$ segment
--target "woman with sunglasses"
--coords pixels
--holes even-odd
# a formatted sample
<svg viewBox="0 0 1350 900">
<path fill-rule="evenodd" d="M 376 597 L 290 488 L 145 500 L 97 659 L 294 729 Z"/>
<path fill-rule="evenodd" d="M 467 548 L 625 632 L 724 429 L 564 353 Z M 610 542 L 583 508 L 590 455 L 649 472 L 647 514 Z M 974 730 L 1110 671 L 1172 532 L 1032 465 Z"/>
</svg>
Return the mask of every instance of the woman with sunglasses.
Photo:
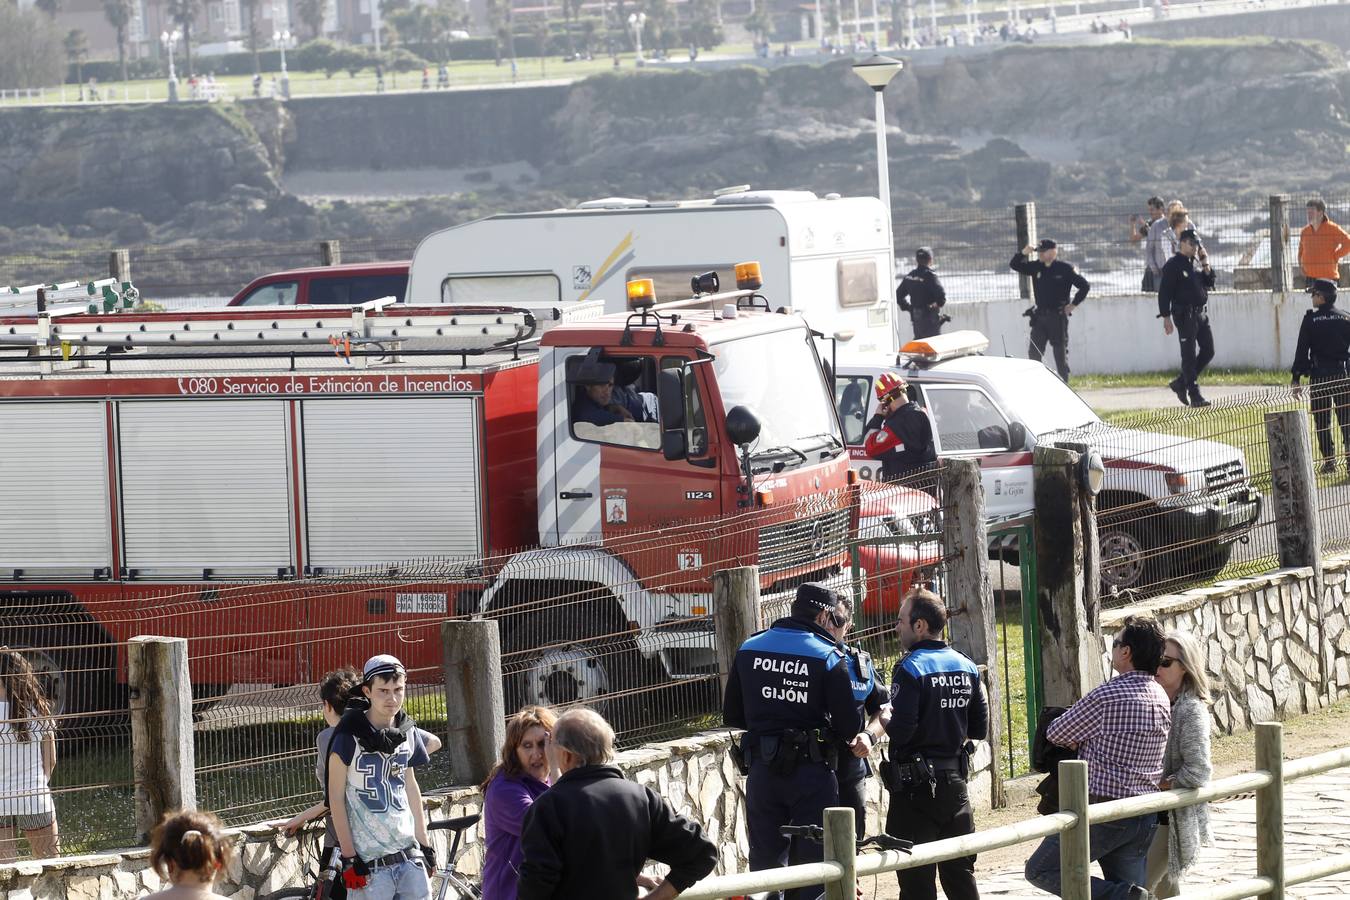
<svg viewBox="0 0 1350 900">
<path fill-rule="evenodd" d="M 1161 790 L 1202 787 L 1211 777 L 1209 691 L 1208 680 L 1197 643 L 1189 634 L 1171 631 L 1166 637 L 1164 653 L 1156 673 L 1156 679 L 1166 692 L 1172 704 L 1172 719 L 1164 760 L 1164 777 L 1160 785 Z M 1149 890 L 1158 898 L 1176 897 L 1180 891 L 1182 877 L 1198 857 L 1200 847 L 1211 842 L 1207 804 L 1201 804 L 1162 813 L 1147 857 Z"/>
</svg>

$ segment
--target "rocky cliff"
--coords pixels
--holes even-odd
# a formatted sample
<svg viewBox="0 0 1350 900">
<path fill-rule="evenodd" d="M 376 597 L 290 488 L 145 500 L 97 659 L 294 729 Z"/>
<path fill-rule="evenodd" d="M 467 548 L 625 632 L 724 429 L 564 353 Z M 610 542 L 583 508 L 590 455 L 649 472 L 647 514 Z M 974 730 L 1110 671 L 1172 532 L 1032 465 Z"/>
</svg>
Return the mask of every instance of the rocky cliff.
<svg viewBox="0 0 1350 900">
<path fill-rule="evenodd" d="M 188 238 L 267 239 L 356 236 L 417 237 L 436 227 L 495 211 L 539 208 L 607 194 L 682 198 L 737 183 L 858 194 L 876 189 L 871 98 L 844 61 L 829 65 L 605 75 L 564 87 L 419 93 L 237 104 L 8 110 L 0 111 L 0 249 L 57 241 L 68 235 L 144 243 Z M 1238 194 L 1327 189 L 1348 176 L 1350 78 L 1338 51 L 1322 44 L 1265 40 L 1162 43 L 1148 41 L 1082 48 L 1019 46 L 905 70 L 887 91 L 892 190 L 897 208 L 918 204 L 1003 206 L 1023 199 L 1100 200 L 1155 193 Z M 477 192 L 389 205 L 310 206 L 282 193 L 277 176 L 285 169 L 459 168 L 509 161 L 526 160 L 539 175 L 531 184 L 480 182 Z"/>
</svg>

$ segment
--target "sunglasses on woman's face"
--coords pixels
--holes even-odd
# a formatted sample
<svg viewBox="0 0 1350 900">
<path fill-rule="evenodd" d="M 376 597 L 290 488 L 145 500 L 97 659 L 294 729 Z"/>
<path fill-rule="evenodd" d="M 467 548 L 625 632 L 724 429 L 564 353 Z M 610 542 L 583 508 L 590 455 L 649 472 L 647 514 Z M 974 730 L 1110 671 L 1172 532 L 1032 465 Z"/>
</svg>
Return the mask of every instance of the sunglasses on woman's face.
<svg viewBox="0 0 1350 900">
<path fill-rule="evenodd" d="M 1176 659 L 1164 656 L 1160 661 L 1159 666 L 1161 668 L 1170 668 L 1173 664 L 1179 662 Z"/>
</svg>

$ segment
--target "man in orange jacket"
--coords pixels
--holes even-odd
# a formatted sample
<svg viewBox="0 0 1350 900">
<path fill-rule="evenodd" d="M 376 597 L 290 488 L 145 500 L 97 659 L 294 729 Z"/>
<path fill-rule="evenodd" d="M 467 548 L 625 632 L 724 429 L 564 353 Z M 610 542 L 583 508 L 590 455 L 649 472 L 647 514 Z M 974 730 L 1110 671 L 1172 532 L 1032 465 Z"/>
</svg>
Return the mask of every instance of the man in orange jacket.
<svg viewBox="0 0 1350 900">
<path fill-rule="evenodd" d="M 1339 260 L 1350 253 L 1350 235 L 1327 217 L 1325 203 L 1319 199 L 1312 199 L 1307 202 L 1307 214 L 1308 224 L 1301 231 L 1299 251 L 1299 262 L 1308 285 L 1315 279 L 1324 278 L 1334 283 L 1339 281 Z"/>
</svg>

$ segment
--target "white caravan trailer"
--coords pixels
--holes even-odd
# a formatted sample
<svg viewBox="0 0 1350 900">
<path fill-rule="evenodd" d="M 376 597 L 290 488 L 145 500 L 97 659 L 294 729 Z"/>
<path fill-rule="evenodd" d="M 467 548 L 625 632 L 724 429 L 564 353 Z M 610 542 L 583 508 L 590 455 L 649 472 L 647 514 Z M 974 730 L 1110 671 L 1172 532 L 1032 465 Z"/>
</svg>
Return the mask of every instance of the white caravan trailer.
<svg viewBox="0 0 1350 900">
<path fill-rule="evenodd" d="M 511 305 L 568 309 L 586 300 L 603 300 L 605 313 L 626 308 L 625 281 L 652 277 L 658 301 L 689 296 L 691 276 L 717 270 L 723 291 L 735 288 L 734 264 L 752 260 L 761 263 L 764 284 L 777 305 L 787 305 L 826 335 L 853 332 L 852 340 L 838 342 L 837 356 L 893 354 L 897 348 L 893 325 L 894 260 L 884 206 L 874 197 L 817 196 L 809 191 L 740 191 L 694 201 L 653 201 L 617 198 L 585 202 L 574 209 L 499 215 L 434 232 L 419 243 L 411 263 L 406 302 L 419 305 L 434 303 Z"/>
</svg>

